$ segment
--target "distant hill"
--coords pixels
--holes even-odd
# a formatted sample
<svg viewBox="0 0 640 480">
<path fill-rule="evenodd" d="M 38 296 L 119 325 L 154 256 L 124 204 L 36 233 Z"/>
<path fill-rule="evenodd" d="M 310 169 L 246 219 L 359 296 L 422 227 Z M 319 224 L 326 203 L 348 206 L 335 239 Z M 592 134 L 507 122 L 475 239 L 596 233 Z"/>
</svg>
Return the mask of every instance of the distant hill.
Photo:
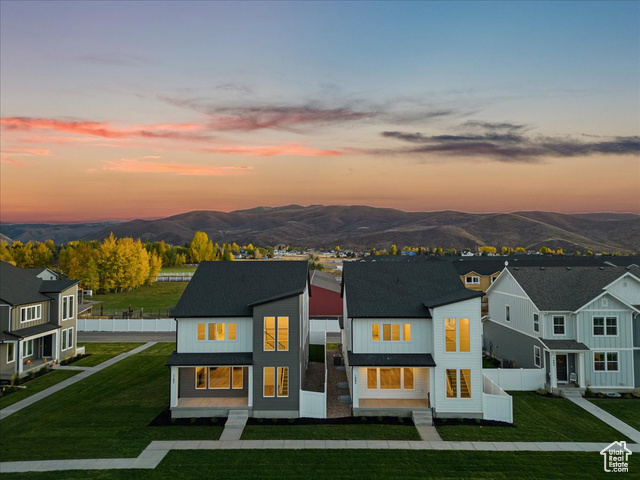
<svg viewBox="0 0 640 480">
<path fill-rule="evenodd" d="M 627 253 L 640 251 L 640 215 L 608 213 L 580 214 L 565 214 L 549 212 L 523 212 L 488 214 L 479 214 L 451 211 L 429 212 L 408 212 L 387 208 L 377 208 L 366 206 L 307 206 L 290 205 L 282 207 L 260 207 L 226 213 L 217 211 L 193 211 L 161 219 L 104 224 L 44 225 L 1 225 L 0 230 L 4 235 L 20 241 L 53 239 L 57 243 L 80 239 L 101 239 L 113 232 L 118 237 L 131 237 L 151 241 L 163 240 L 172 244 L 183 245 L 191 239 L 195 231 L 204 231 L 216 242 L 263 245 L 286 244 L 311 247 L 367 247 L 386 248 L 392 243 L 403 245 L 469 248 L 481 245 L 524 247 L 528 249 L 537 249 L 543 246 L 568 250 L 589 250 Z"/>
</svg>

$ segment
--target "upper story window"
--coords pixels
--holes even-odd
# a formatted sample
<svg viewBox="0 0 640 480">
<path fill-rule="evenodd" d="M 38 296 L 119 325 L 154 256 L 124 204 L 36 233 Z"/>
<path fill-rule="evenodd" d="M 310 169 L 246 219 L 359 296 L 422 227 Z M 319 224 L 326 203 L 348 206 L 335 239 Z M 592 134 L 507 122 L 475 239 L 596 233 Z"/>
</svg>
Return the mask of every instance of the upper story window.
<svg viewBox="0 0 640 480">
<path fill-rule="evenodd" d="M 459 319 L 449 318 L 445 320 L 445 352 L 470 352 L 470 322 L 468 318 L 463 318 Z"/>
<path fill-rule="evenodd" d="M 446 381 L 446 398 L 471 398 L 471 384 L 470 369 L 446 369 L 446 373 L 445 377 Z"/>
<path fill-rule="evenodd" d="M 372 341 L 411 341 L 411 324 L 382 324 L 382 335 L 381 332 L 381 324 L 372 324 Z"/>
<path fill-rule="evenodd" d="M 234 323 L 197 323 L 197 340 L 202 341 L 206 340 L 217 341 L 222 341 L 227 340 L 232 341 L 236 340 L 237 325 Z"/>
<path fill-rule="evenodd" d="M 539 315 L 538 313 L 534 313 L 533 316 L 533 328 L 534 332 L 539 332 Z"/>
<path fill-rule="evenodd" d="M 565 317 L 563 316 L 553 316 L 553 334 L 556 335 L 564 335 L 565 333 Z"/>
<path fill-rule="evenodd" d="M 31 305 L 33 306 L 23 307 L 21 309 L 20 319 L 21 323 L 38 320 L 42 318 L 42 305 Z"/>
<path fill-rule="evenodd" d="M 264 317 L 264 351 L 275 351 L 277 343 L 277 351 L 289 351 L 289 317 Z M 277 325 L 277 338 L 276 335 L 276 323 Z"/>
<path fill-rule="evenodd" d="M 617 317 L 593 317 L 593 336 L 617 336 Z"/>
<path fill-rule="evenodd" d="M 69 295 L 71 296 L 66 296 L 62 297 L 62 320 L 65 320 L 73 318 L 74 312 L 74 295 Z"/>
<path fill-rule="evenodd" d="M 478 276 L 466 276 L 465 279 L 465 283 L 468 284 L 479 284 L 480 282 L 480 277 Z"/>
</svg>

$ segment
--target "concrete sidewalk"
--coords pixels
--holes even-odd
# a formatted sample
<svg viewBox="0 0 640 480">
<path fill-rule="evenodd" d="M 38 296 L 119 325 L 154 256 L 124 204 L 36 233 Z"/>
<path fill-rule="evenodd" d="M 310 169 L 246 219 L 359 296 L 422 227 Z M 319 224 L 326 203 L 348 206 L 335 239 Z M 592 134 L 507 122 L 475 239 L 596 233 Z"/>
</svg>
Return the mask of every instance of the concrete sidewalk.
<svg viewBox="0 0 640 480">
<path fill-rule="evenodd" d="M 37 402 L 42 399 L 47 397 L 96 373 L 122 360 L 138 353 L 156 344 L 158 342 L 149 342 L 128 352 L 123 353 L 104 362 L 94 367 L 56 367 L 54 368 L 80 369 L 84 371 L 59 383 L 35 394 L 10 406 L 0 410 L 0 420 L 5 418 L 20 410 L 29 406 Z"/>
<path fill-rule="evenodd" d="M 196 441 L 154 441 L 136 458 L 124 459 L 120 458 L 102 459 L 58 460 L 10 462 L 0 463 L 0 473 L 10 473 L 42 471 L 73 470 L 143 469 L 155 469 L 171 450 L 223 450 L 288 449 L 294 450 L 307 449 L 331 449 L 338 450 L 361 449 L 396 450 L 453 450 L 519 452 L 531 451 L 562 452 L 589 452 L 598 453 L 609 445 L 604 443 L 520 442 L 464 442 L 434 441 L 334 440 L 273 440 L 217 441 L 200 440 Z M 640 445 L 632 444 L 626 446 L 634 453 L 640 452 Z"/>
</svg>

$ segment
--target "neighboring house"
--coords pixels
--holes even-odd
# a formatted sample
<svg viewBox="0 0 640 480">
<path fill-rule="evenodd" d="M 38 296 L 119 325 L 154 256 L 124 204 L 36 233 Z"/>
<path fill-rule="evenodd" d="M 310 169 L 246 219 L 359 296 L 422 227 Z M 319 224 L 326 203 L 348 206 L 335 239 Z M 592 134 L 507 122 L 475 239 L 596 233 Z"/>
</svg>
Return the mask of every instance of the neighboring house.
<svg viewBox="0 0 640 480">
<path fill-rule="evenodd" d="M 328 273 L 313 269 L 310 273 L 311 294 L 309 300 L 310 332 L 310 342 L 313 344 L 319 344 L 324 345 L 326 340 L 333 341 L 339 341 L 340 335 L 340 327 L 339 323 L 342 318 L 343 312 L 343 302 L 341 296 L 341 285 L 334 276 Z"/>
<path fill-rule="evenodd" d="M 483 417 L 482 394 L 483 390 L 481 324 L 480 314 L 482 293 L 466 290 L 453 266 L 448 262 L 405 258 L 401 260 L 356 261 L 344 263 L 343 286 L 344 313 L 343 346 L 347 375 L 353 406 L 353 415 L 410 415 L 412 410 L 432 410 L 437 417 Z"/>
<path fill-rule="evenodd" d="M 309 314 L 309 288 L 308 265 L 306 261 L 245 261 L 241 262 L 205 262 L 201 263 L 174 310 L 177 326 L 176 350 L 166 363 L 171 369 L 170 406 L 173 418 L 226 416 L 231 409 L 248 410 L 253 417 L 299 417 L 300 395 L 308 362 Z"/>
<path fill-rule="evenodd" d="M 77 309 L 77 282 L 68 280 L 43 280 L 31 269 L 21 269 L 5 262 L 0 262 L 0 379 L 4 381 L 23 376 L 31 370 L 39 369 L 46 363 L 63 360 L 75 356 L 77 335 L 76 321 Z"/>
<path fill-rule="evenodd" d="M 59 280 L 59 274 L 47 268 L 38 267 L 23 269 L 32 273 L 39 278 L 43 280 Z"/>
<path fill-rule="evenodd" d="M 487 292 L 489 303 L 489 319 L 484 322 L 484 348 L 494 357 L 512 362 L 519 368 L 536 368 L 545 369 L 548 387 L 552 390 L 571 382 L 582 388 L 588 386 L 593 389 L 629 390 L 640 387 L 640 267 L 512 267 L 505 268 Z"/>
</svg>

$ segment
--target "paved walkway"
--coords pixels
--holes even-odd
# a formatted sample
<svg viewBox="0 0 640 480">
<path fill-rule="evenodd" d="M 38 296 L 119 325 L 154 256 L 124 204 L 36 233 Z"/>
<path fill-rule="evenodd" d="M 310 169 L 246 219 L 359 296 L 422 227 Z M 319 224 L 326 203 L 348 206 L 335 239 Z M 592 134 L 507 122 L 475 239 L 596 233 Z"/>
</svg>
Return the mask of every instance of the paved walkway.
<svg viewBox="0 0 640 480">
<path fill-rule="evenodd" d="M 640 432 L 611 414 L 598 407 L 593 403 L 584 398 L 577 392 L 573 392 L 569 393 L 565 391 L 565 397 L 570 401 L 577 405 L 598 418 L 627 437 L 632 440 L 637 444 L 640 444 Z"/>
<path fill-rule="evenodd" d="M 154 469 L 171 450 L 224 450 L 228 449 L 241 450 L 268 449 L 334 449 L 338 450 L 353 449 L 434 450 L 504 451 L 599 452 L 609 444 L 598 443 L 512 442 L 482 442 L 416 441 L 314 440 L 278 440 L 210 441 L 154 441 L 136 458 L 29 461 L 0 463 L 0 473 L 30 472 L 35 471 L 133 469 Z M 633 453 L 640 452 L 640 445 L 632 444 L 627 446 Z"/>
<path fill-rule="evenodd" d="M 37 402 L 42 399 L 47 397 L 100 371 L 122 360 L 138 353 L 156 344 L 158 342 L 149 342 L 128 352 L 123 353 L 104 362 L 94 367 L 88 367 L 58 366 L 53 369 L 70 369 L 83 370 L 82 372 L 55 385 L 39 392 L 27 398 L 5 408 L 0 411 L 0 420 L 4 419 L 12 414 Z"/>
<path fill-rule="evenodd" d="M 248 410 L 230 410 L 224 429 L 220 437 L 220 440 L 225 441 L 235 441 L 240 440 L 248 419 L 249 414 Z"/>
</svg>

